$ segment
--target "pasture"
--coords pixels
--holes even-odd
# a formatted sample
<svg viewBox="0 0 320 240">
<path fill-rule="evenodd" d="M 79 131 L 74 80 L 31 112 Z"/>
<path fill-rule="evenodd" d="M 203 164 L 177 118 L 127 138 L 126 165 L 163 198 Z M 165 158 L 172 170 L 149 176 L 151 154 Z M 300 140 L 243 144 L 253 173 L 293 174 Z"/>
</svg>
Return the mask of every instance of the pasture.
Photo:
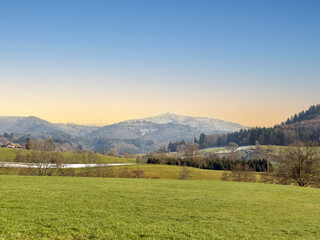
<svg viewBox="0 0 320 240">
<path fill-rule="evenodd" d="M 211 181 L 192 181 L 149 179 L 84 178 L 70 177 L 38 177 L 16 176 L 0 176 L 0 239 L 320 239 L 320 189 L 253 183 L 246 183 Z"/>
<path fill-rule="evenodd" d="M 87 168 L 71 169 L 61 169 L 55 172 L 54 171 L 54 175 L 71 176 L 75 176 L 108 177 L 126 177 L 125 172 L 130 172 L 139 170 L 143 171 L 143 178 L 162 179 L 180 179 L 182 168 L 178 166 L 165 165 L 145 164 L 141 165 L 122 166 L 100 167 Z M 224 171 L 219 171 L 202 169 L 187 167 L 189 175 L 188 179 L 193 180 L 200 180 L 219 181 Z M 34 175 L 34 173 L 31 169 L 25 168 L 2 168 L 0 163 L 0 175 Z M 259 173 L 256 173 L 257 179 L 259 179 Z"/>
<path fill-rule="evenodd" d="M 166 179 L 179 179 L 180 177 L 181 170 L 182 170 L 180 166 L 172 165 L 167 165 L 149 164 L 145 164 L 143 165 L 121 166 L 114 167 L 115 169 L 116 170 L 121 171 L 121 169 L 130 169 L 128 170 L 140 169 L 144 171 L 147 178 Z M 191 167 L 187 167 L 188 170 L 190 175 L 190 180 L 210 180 L 219 181 L 224 171 L 209 170 L 205 169 L 200 169 Z"/>
<path fill-rule="evenodd" d="M 100 154 L 96 154 L 97 158 L 95 162 L 96 163 L 135 163 L 137 159 L 133 158 L 123 158 L 108 156 Z M 16 156 L 16 152 L 21 151 L 18 149 L 4 148 L 0 148 L 0 162 L 13 162 Z M 81 159 L 77 159 L 73 157 L 74 154 L 70 152 L 61 152 L 61 153 L 64 157 L 64 163 L 82 163 Z M 22 155 L 28 154 L 29 150 L 21 150 L 22 151 Z"/>
</svg>

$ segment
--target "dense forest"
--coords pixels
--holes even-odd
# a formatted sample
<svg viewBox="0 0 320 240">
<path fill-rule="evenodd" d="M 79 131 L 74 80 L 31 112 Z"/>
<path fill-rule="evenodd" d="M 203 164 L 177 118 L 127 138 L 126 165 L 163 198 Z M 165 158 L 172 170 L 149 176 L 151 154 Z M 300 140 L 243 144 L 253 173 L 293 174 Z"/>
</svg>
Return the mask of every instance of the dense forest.
<svg viewBox="0 0 320 240">
<path fill-rule="evenodd" d="M 296 114 L 279 125 L 275 125 L 274 127 L 266 128 L 257 127 L 232 133 L 219 135 L 210 135 L 200 134 L 199 140 L 195 139 L 195 142 L 199 143 L 200 148 L 225 146 L 232 142 L 236 143 L 241 146 L 258 144 L 265 145 L 289 145 L 297 141 L 312 141 L 320 143 L 320 104 L 311 106 L 307 111 L 303 111 L 298 114 Z"/>
<path fill-rule="evenodd" d="M 308 120 L 319 119 L 320 115 L 320 104 L 316 105 L 314 105 L 310 107 L 307 111 L 303 111 L 298 114 L 296 114 L 290 118 L 287 119 L 287 121 L 282 123 L 282 125 L 287 124 L 287 125 L 290 124 L 304 121 Z"/>
<path fill-rule="evenodd" d="M 244 166 L 247 165 L 250 171 L 261 172 L 265 172 L 273 169 L 272 164 L 264 159 L 254 159 L 250 160 L 238 159 L 232 159 L 224 157 L 222 158 L 206 157 L 198 159 L 193 157 L 181 158 L 171 158 L 169 157 L 165 159 L 165 161 L 161 158 L 156 157 L 152 157 L 147 160 L 147 164 L 163 164 L 172 165 L 187 166 L 205 169 L 216 170 L 233 170 L 234 167 L 238 165 Z"/>
</svg>

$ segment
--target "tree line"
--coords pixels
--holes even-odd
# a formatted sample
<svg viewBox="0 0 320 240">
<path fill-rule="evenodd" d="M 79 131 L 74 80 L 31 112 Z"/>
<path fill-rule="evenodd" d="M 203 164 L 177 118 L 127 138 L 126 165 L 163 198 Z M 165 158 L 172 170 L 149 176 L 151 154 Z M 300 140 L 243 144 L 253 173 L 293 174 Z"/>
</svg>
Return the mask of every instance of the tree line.
<svg viewBox="0 0 320 240">
<path fill-rule="evenodd" d="M 293 116 L 286 121 L 280 124 L 270 128 L 262 127 L 257 127 L 249 129 L 242 129 L 236 132 L 226 134 L 214 135 L 206 135 L 202 132 L 198 141 L 195 137 L 195 142 L 199 143 L 199 148 L 202 149 L 210 147 L 219 147 L 226 146 L 232 142 L 236 143 L 240 146 L 261 144 L 259 145 L 274 145 L 287 146 L 299 141 L 305 142 L 310 141 L 320 143 L 320 105 L 315 105 L 310 107 L 307 111 L 303 111 Z"/>
<path fill-rule="evenodd" d="M 292 184 L 304 187 L 309 186 L 316 187 L 320 187 L 320 150 L 318 142 L 309 141 L 303 142 L 299 141 L 294 143 L 287 147 L 281 149 L 280 152 L 273 152 L 270 148 L 266 148 L 259 145 L 255 146 L 253 155 L 258 158 L 247 160 L 239 158 L 237 151 L 232 151 L 232 147 L 237 145 L 233 143 L 229 148 L 230 152 L 223 157 L 213 154 L 207 157 L 202 156 L 201 152 L 197 150 L 198 144 L 192 143 L 188 143 L 185 152 L 169 153 L 160 152 L 146 155 L 147 163 L 152 164 L 157 164 L 178 165 L 182 167 L 193 167 L 216 170 L 225 170 L 222 175 L 221 180 L 226 181 L 255 182 L 259 182 L 281 184 L 287 185 Z M 182 173 L 186 174 L 186 170 L 182 169 Z M 258 175 L 254 172 L 262 172 Z M 272 160 L 272 163 L 267 160 Z"/>
<path fill-rule="evenodd" d="M 156 156 L 148 158 L 147 163 L 150 164 L 164 164 L 171 165 L 186 166 L 205 169 L 216 170 L 226 170 L 231 171 L 234 167 L 239 165 L 244 166 L 246 165 L 255 172 L 266 172 L 272 168 L 272 164 L 264 159 L 252 159 L 248 160 L 240 159 L 233 159 L 225 157 L 220 158 L 204 157 L 195 157 L 179 158 L 167 157 L 165 160 L 161 157 Z"/>
<path fill-rule="evenodd" d="M 300 113 L 296 114 L 290 118 L 288 118 L 284 123 L 283 121 L 282 125 L 286 124 L 290 124 L 299 122 L 307 120 L 310 120 L 316 118 L 320 113 L 320 104 L 316 105 L 312 105 L 309 109 L 305 111 L 301 111 Z"/>
</svg>

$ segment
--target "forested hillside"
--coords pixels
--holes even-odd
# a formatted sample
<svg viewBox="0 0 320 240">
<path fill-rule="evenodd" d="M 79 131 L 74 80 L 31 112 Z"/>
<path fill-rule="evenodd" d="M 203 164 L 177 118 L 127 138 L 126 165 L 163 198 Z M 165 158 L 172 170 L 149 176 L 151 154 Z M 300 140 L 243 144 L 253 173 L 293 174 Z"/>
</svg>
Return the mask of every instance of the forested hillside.
<svg viewBox="0 0 320 240">
<path fill-rule="evenodd" d="M 35 140 L 39 138 L 45 139 L 50 137 L 57 143 L 99 152 L 103 151 L 107 151 L 114 148 L 119 152 L 134 153 L 143 153 L 151 151 L 156 151 L 160 146 L 168 144 L 169 141 L 192 141 L 193 138 L 203 132 L 210 134 L 226 133 L 236 131 L 242 128 L 247 128 L 247 127 L 234 123 L 211 118 L 185 116 L 169 113 L 142 119 L 130 120 L 114 124 L 103 126 L 92 126 L 72 124 L 63 124 L 51 123 L 36 117 L 26 117 L 0 116 L 0 139 L 0 145 L 5 144 L 10 141 L 14 141 L 23 146 L 28 138 Z"/>
<path fill-rule="evenodd" d="M 307 111 L 303 111 L 298 114 L 296 114 L 290 118 L 288 118 L 286 122 L 282 123 L 282 125 L 287 124 L 287 125 L 290 124 L 304 121 L 309 120 L 311 120 L 320 119 L 320 104 L 316 105 L 314 105 L 310 107 Z"/>
<path fill-rule="evenodd" d="M 297 141 L 314 141 L 320 143 L 320 104 L 311 106 L 307 111 L 303 111 L 289 118 L 284 122 L 271 128 L 259 127 L 248 129 L 243 129 L 239 131 L 232 133 L 220 135 L 207 135 L 205 139 L 206 141 L 200 145 L 201 148 L 222 146 L 227 146 L 230 142 L 234 142 L 241 146 L 248 145 L 254 145 L 258 143 L 262 145 L 289 145 Z"/>
</svg>

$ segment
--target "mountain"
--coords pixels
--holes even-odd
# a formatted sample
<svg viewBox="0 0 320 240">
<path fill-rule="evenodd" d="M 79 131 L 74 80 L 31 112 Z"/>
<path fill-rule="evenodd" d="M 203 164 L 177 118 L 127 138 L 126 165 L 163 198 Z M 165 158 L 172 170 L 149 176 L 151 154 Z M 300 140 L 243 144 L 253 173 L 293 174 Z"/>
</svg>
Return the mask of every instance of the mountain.
<svg viewBox="0 0 320 240">
<path fill-rule="evenodd" d="M 185 125 L 193 127 L 204 133 L 209 134 L 224 133 L 238 131 L 238 130 L 248 128 L 239 124 L 225 121 L 217 119 L 205 117 L 196 117 L 179 115 L 171 113 L 162 114 L 157 116 L 140 119 L 140 121 L 144 121 L 161 124 L 165 124 L 169 123 Z M 135 119 L 131 121 L 136 121 Z"/>
<path fill-rule="evenodd" d="M 19 135 L 29 134 L 36 137 L 44 136 L 48 136 L 48 137 L 64 135 L 76 136 L 85 136 L 89 134 L 93 131 L 99 127 L 92 126 L 71 124 L 57 124 L 49 122 L 33 116 L 27 117 L 2 116 L 0 117 L 0 134 L 9 133 L 13 133 Z"/>
<path fill-rule="evenodd" d="M 56 126 L 56 125 L 36 117 L 0 117 L 0 134 L 2 134 L 6 132 L 9 133 L 13 133 L 17 135 L 28 134 L 39 136 L 40 135 L 49 136 L 53 134 L 59 133 L 63 134 L 63 131 L 58 130 Z"/>
<path fill-rule="evenodd" d="M 96 126 L 86 125 L 81 125 L 68 123 L 64 124 L 60 123 L 62 124 L 55 124 L 58 130 L 62 131 L 72 136 L 77 136 L 84 137 L 89 135 L 94 131 L 95 131 L 101 127 Z"/>
<path fill-rule="evenodd" d="M 241 129 L 246 129 L 247 127 L 238 124 L 210 118 L 199 117 L 183 116 L 175 114 L 162 114 L 162 115 L 140 119 L 130 120 L 106 126 L 94 131 L 90 135 L 91 137 L 125 139 L 138 139 L 153 140 L 161 142 L 165 142 L 183 140 L 189 141 L 193 139 L 203 132 L 207 134 L 227 133 L 240 130 Z"/>
<path fill-rule="evenodd" d="M 107 150 L 111 148 L 117 148 L 118 151 L 132 151 L 137 153 L 157 150 L 162 145 L 166 146 L 170 142 L 183 140 L 188 141 L 192 141 L 194 137 L 198 137 L 202 132 L 207 135 L 206 147 L 225 146 L 231 142 L 235 142 L 240 145 L 253 145 L 257 142 L 262 145 L 288 145 L 296 141 L 306 141 L 308 140 L 320 142 L 320 104 L 312 106 L 307 110 L 294 115 L 286 121 L 280 124 L 270 128 L 250 128 L 234 123 L 211 118 L 184 116 L 169 113 L 151 117 L 133 120 L 124 121 L 119 123 L 101 127 L 71 124 L 54 124 L 36 117 L 0 117 L 0 135 L 6 133 L 13 133 L 18 136 L 23 137 L 39 138 L 50 137 L 60 142 L 68 142 L 76 144 L 81 144 L 84 148 L 96 151 Z"/>
<path fill-rule="evenodd" d="M 70 142 L 81 145 L 88 149 L 98 151 L 102 149 L 108 149 L 114 147 L 118 149 L 119 151 L 125 149 L 126 151 L 131 150 L 135 152 L 143 152 L 152 150 L 156 150 L 162 145 L 166 145 L 171 141 L 181 141 L 179 140 L 191 141 L 201 133 L 203 132 L 207 134 L 226 133 L 248 128 L 238 124 L 210 118 L 185 116 L 174 114 L 162 114 L 162 115 L 135 120 L 130 120 L 102 127 L 91 126 L 71 124 L 57 124 L 46 121 L 36 117 L 0 117 L 0 134 L 9 133 L 13 133 L 18 136 L 28 136 L 34 138 L 52 137 L 59 141 Z"/>
<path fill-rule="evenodd" d="M 218 136 L 207 136 L 208 141 L 207 145 L 208 147 L 225 146 L 231 142 L 235 142 L 239 145 L 255 145 L 257 142 L 262 145 L 289 145 L 294 143 L 298 141 L 311 141 L 320 143 L 320 104 L 311 106 L 308 110 L 296 114 L 280 124 L 270 128 L 260 128 L 260 127 L 248 129 L 241 130 L 236 132 Z"/>
<path fill-rule="evenodd" d="M 170 123 L 162 124 L 150 122 L 142 121 L 131 121 L 127 122 L 123 122 L 103 127 L 91 133 L 90 137 L 121 139 L 140 139 L 157 141 L 161 142 L 165 142 L 181 140 L 183 139 L 188 140 L 193 140 L 194 137 L 199 135 L 200 131 L 196 128 L 186 125 L 176 124 Z"/>
</svg>

